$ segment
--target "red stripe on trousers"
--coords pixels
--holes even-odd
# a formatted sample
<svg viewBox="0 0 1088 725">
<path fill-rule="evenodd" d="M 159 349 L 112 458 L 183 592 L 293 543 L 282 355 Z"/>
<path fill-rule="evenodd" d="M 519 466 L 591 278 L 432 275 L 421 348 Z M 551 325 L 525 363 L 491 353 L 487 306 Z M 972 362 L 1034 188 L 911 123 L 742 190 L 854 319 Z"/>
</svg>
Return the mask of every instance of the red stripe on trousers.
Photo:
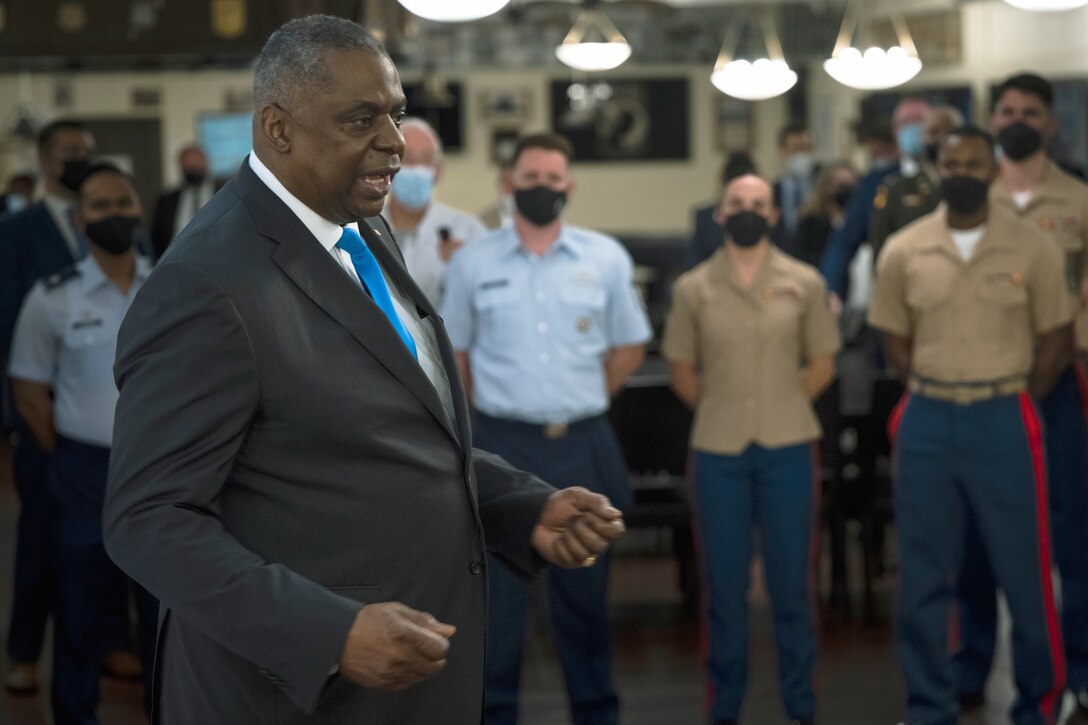
<svg viewBox="0 0 1088 725">
<path fill-rule="evenodd" d="M 904 393 L 894 408 L 889 416 L 887 424 L 887 434 L 890 442 L 894 443 L 896 439 L 904 414 L 905 410 L 910 398 L 909 391 Z"/>
<path fill-rule="evenodd" d="M 1040 706 L 1049 723 L 1055 722 L 1057 706 L 1064 690 L 1065 670 L 1062 641 L 1052 582 L 1052 559 L 1049 523 L 1049 510 L 1044 447 L 1041 424 L 1034 405 L 1027 393 L 1021 393 L 1019 397 L 1021 414 L 1027 434 L 1031 453 L 1034 475 L 1039 561 L 1045 621 L 1050 651 L 1054 681 L 1051 690 L 1042 698 Z"/>
</svg>

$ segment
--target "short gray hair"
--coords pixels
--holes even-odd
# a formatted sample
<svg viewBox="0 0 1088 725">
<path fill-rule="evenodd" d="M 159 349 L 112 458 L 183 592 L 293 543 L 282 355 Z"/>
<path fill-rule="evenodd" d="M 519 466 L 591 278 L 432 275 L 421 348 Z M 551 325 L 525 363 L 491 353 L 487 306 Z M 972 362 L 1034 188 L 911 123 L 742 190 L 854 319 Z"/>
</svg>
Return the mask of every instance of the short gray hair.
<svg viewBox="0 0 1088 725">
<path fill-rule="evenodd" d="M 408 117 L 403 119 L 400 127 L 402 134 L 408 129 L 413 128 L 421 131 L 430 137 L 434 143 L 435 147 L 434 164 L 439 165 L 443 162 L 444 150 L 442 142 L 436 130 L 426 121 L 417 117 Z"/>
<path fill-rule="evenodd" d="M 256 63 L 253 88 L 255 111 L 277 101 L 293 98 L 301 87 L 325 86 L 328 82 L 328 70 L 325 57 L 326 51 L 334 49 L 353 49 L 368 50 L 388 57 L 385 47 L 365 28 L 347 19 L 328 15 L 312 15 L 289 21 L 273 32 L 265 44 Z"/>
</svg>

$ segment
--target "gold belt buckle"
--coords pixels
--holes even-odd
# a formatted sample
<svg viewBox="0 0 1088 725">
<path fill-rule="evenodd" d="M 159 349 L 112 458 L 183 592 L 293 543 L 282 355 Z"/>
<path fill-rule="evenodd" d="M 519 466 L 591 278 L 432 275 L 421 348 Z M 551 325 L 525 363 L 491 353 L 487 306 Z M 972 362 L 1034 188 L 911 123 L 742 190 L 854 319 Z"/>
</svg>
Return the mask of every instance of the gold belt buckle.
<svg viewBox="0 0 1088 725">
<path fill-rule="evenodd" d="M 953 402 L 960 405 L 966 405 L 975 402 L 976 397 L 975 392 L 965 386 L 953 388 L 952 398 Z"/>
<path fill-rule="evenodd" d="M 568 425 L 565 423 L 551 423 L 543 426 L 543 434 L 546 439 L 558 439 L 566 436 L 568 432 Z"/>
</svg>

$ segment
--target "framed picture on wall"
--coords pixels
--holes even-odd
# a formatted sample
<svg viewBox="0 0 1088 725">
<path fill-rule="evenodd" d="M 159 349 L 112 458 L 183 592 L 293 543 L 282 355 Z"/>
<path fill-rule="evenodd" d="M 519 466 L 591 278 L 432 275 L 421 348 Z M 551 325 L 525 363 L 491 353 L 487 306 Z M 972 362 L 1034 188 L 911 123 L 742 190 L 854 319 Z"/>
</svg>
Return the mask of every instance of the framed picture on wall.
<svg viewBox="0 0 1088 725">
<path fill-rule="evenodd" d="M 574 145 L 576 162 L 613 162 L 663 160 L 688 160 L 690 143 L 688 78 L 656 78 L 652 79 L 615 79 L 588 81 L 555 80 L 551 84 L 551 121 L 552 129 L 567 136 Z"/>
<path fill-rule="evenodd" d="M 480 93 L 479 100 L 482 120 L 489 124 L 510 126 L 524 123 L 529 120 L 531 99 L 530 93 L 524 89 L 489 89 Z"/>
<path fill-rule="evenodd" d="M 753 148 L 757 141 L 753 117 L 753 104 L 721 93 L 717 92 L 713 105 L 715 115 L 713 122 L 715 147 L 723 154 L 734 151 L 748 151 Z"/>
</svg>

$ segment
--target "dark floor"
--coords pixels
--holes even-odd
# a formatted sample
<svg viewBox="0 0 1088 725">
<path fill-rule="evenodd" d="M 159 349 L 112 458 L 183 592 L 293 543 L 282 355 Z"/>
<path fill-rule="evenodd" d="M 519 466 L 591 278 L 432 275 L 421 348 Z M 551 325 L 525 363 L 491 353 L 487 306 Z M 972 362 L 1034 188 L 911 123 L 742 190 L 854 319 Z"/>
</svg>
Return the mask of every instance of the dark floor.
<svg viewBox="0 0 1088 725">
<path fill-rule="evenodd" d="M 654 535 L 636 531 L 614 562 L 612 591 L 614 622 L 615 673 L 623 709 L 622 722 L 626 725 L 698 724 L 704 722 L 705 681 L 700 660 L 700 638 L 698 616 L 683 605 L 675 563 L 670 556 L 652 553 Z M 847 622 L 826 612 L 822 613 L 821 658 L 818 674 L 819 722 L 825 725 L 892 725 L 899 721 L 904 695 L 894 656 L 887 615 L 892 586 L 890 577 L 877 583 L 875 623 Z M 557 725 L 568 722 L 561 674 L 543 624 L 543 614 L 535 612 L 523 669 L 523 725 Z M 776 725 L 787 722 L 778 698 L 770 620 L 757 569 L 753 585 L 752 652 L 748 694 L 742 720 L 745 725 Z M 6 631 L 10 589 L 10 575 L 17 505 L 10 477 L 10 450 L 0 443 L 0 632 Z M 138 684 L 104 680 L 100 720 L 103 725 L 143 725 Z M 29 697 L 0 696 L 0 725 L 40 725 L 49 722 L 47 693 Z M 48 656 L 41 666 L 43 678 L 48 679 Z M 1004 720 L 994 715 L 988 722 L 1000 725 Z"/>
</svg>

